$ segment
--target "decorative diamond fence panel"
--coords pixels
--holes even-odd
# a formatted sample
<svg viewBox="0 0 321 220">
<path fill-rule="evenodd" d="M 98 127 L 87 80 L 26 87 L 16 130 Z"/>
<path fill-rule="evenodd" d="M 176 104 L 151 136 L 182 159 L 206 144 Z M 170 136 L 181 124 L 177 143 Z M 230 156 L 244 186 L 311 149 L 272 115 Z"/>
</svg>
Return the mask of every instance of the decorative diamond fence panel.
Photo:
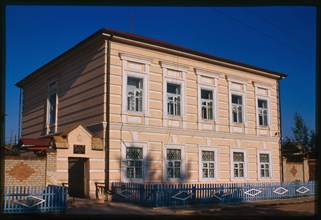
<svg viewBox="0 0 321 220">
<path fill-rule="evenodd" d="M 3 202 L 2 213 L 25 213 L 48 212 L 66 212 L 68 205 L 67 199 L 68 193 L 68 188 L 61 186 L 56 186 L 50 185 L 46 187 L 44 186 L 23 187 L 25 186 L 11 186 L 5 187 L 4 195 L 0 195 L 3 197 Z"/>
<path fill-rule="evenodd" d="M 149 184 L 127 183 L 112 183 L 112 197 L 113 201 L 137 203 L 146 206 L 158 207 L 165 206 L 176 206 L 196 204 L 217 203 L 230 203 L 254 200 L 266 200 L 290 198 L 302 197 L 315 195 L 315 184 L 314 180 L 309 182 L 297 182 L 281 183 L 277 182 L 269 183 L 258 183 L 248 184 L 242 183 L 212 184 Z"/>
</svg>

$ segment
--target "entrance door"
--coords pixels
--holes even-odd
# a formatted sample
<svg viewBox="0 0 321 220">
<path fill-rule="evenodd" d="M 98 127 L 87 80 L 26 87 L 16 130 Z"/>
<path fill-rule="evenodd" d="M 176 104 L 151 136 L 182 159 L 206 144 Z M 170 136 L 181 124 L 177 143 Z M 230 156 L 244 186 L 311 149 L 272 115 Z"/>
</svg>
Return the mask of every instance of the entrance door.
<svg viewBox="0 0 321 220">
<path fill-rule="evenodd" d="M 88 181 L 88 166 L 85 166 L 86 162 L 89 159 L 85 158 L 68 158 L 68 184 L 69 196 L 73 197 L 84 198 L 86 195 L 86 186 L 89 184 L 85 182 Z"/>
</svg>

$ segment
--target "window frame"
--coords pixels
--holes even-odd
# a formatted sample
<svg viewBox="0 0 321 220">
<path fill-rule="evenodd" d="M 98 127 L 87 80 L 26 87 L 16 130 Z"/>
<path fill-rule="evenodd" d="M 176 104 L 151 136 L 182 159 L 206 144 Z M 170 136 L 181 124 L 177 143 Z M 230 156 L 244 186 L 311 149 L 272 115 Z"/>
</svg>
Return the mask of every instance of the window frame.
<svg viewBox="0 0 321 220">
<path fill-rule="evenodd" d="M 144 78 L 132 76 L 131 75 L 127 75 L 126 86 L 126 101 L 127 99 L 126 106 L 126 110 L 127 112 L 142 113 L 144 112 L 144 102 L 145 104 L 144 97 L 145 93 L 144 88 Z M 143 88 L 134 88 L 134 93 L 138 90 L 142 93 L 141 98 L 141 107 L 140 105 L 141 110 L 140 111 L 136 109 L 135 110 L 131 110 L 129 109 L 129 105 L 128 98 L 129 94 L 128 94 L 130 90 L 128 89 L 133 86 L 128 85 L 128 79 L 130 78 L 135 79 L 139 81 L 141 81 L 142 87 Z M 134 105 L 135 103 L 134 107 L 136 108 L 136 94 L 135 93 L 134 95 Z"/>
<path fill-rule="evenodd" d="M 215 91 L 214 89 L 210 89 L 207 87 L 203 87 L 203 85 L 200 89 L 200 111 L 201 119 L 205 121 L 211 121 L 215 120 L 215 103 L 214 99 L 215 95 Z M 208 100 L 212 103 L 212 108 L 211 115 L 212 113 L 212 118 L 203 118 L 203 103 L 204 101 L 202 100 L 205 100 L 205 102 L 208 102 Z M 203 90 L 208 91 L 212 93 L 212 99 L 204 99 L 202 97 L 202 92 Z"/>
<path fill-rule="evenodd" d="M 272 179 L 272 160 L 271 151 L 261 150 L 257 152 L 257 158 L 258 168 L 257 166 L 258 172 L 258 180 L 268 180 Z M 264 176 L 263 178 L 261 175 L 261 164 L 262 164 L 260 160 L 260 155 L 262 154 L 267 154 L 269 159 L 269 176 L 267 177 Z M 262 163 L 265 164 L 267 163 Z"/>
<path fill-rule="evenodd" d="M 141 183 L 146 182 L 149 180 L 149 176 L 148 161 L 147 162 L 148 154 L 148 143 L 144 142 L 129 141 L 125 141 L 122 143 L 121 152 L 121 181 L 124 182 L 132 182 Z M 126 149 L 129 148 L 142 148 L 143 158 L 141 159 L 142 163 L 142 178 L 128 178 L 127 175 L 127 166 Z"/>
<path fill-rule="evenodd" d="M 245 98 L 243 93 L 233 92 L 231 92 L 230 97 L 230 107 L 231 105 L 230 111 L 230 115 L 232 124 L 237 125 L 241 125 L 245 124 Z M 234 120 L 233 113 L 234 113 L 233 109 L 234 105 L 240 106 L 239 105 L 241 104 L 237 104 L 233 103 L 233 96 L 237 96 L 241 97 L 242 101 L 241 108 L 242 106 L 242 121 L 240 122 L 234 122 Z"/>
<path fill-rule="evenodd" d="M 163 149 L 163 181 L 166 182 L 181 182 L 183 179 L 184 181 L 186 176 L 185 173 L 185 148 L 184 146 L 174 145 L 165 145 Z M 167 150 L 169 150 L 170 149 L 176 149 L 181 151 L 180 176 L 180 178 L 169 178 L 167 173 L 168 163 L 170 160 L 167 159 Z"/>
<path fill-rule="evenodd" d="M 218 166 L 219 165 L 218 160 L 218 152 L 217 148 L 214 148 L 210 146 L 200 146 L 199 149 L 199 180 L 202 181 L 209 181 L 218 180 L 219 177 L 218 172 L 219 171 Z M 209 151 L 214 152 L 214 177 L 203 177 L 203 165 L 202 152 L 205 151 Z"/>
<path fill-rule="evenodd" d="M 257 126 L 261 128 L 269 128 L 270 126 L 270 105 L 269 98 L 261 96 L 257 96 L 256 99 L 256 109 L 257 113 L 256 117 L 257 121 Z M 267 113 L 267 125 L 260 125 L 260 121 L 259 116 L 260 118 L 260 112 L 259 112 L 261 108 L 259 107 L 258 102 L 260 100 L 266 101 L 267 105 L 267 108 L 265 109 Z"/>
<path fill-rule="evenodd" d="M 121 66 L 122 74 L 122 95 L 121 93 L 122 101 L 122 114 L 125 116 L 129 114 L 135 114 L 148 116 L 149 115 L 148 108 L 148 102 L 149 98 L 148 94 L 149 84 L 149 76 L 151 61 L 151 59 L 137 55 L 133 54 L 129 54 L 119 53 L 120 58 L 122 61 L 122 68 Z M 142 107 L 142 111 L 128 111 L 127 108 L 127 83 L 128 77 L 138 78 L 142 79 L 143 87 Z M 134 62 L 140 64 L 144 66 L 144 70 L 141 71 L 139 70 L 132 69 L 128 67 L 129 62 Z M 122 117 L 122 121 L 123 123 L 127 123 L 127 117 Z"/>
<path fill-rule="evenodd" d="M 247 163 L 247 153 L 245 149 L 232 149 L 230 154 L 231 168 L 231 180 L 238 181 L 238 180 L 242 181 L 247 180 L 248 176 L 247 174 L 248 170 Z M 243 177 L 235 177 L 234 172 L 234 164 L 238 164 L 241 162 L 234 162 L 234 153 L 243 153 L 244 160 L 243 163 Z"/>
<path fill-rule="evenodd" d="M 50 81 L 47 85 L 47 99 L 46 104 L 47 102 L 46 119 L 46 134 L 52 134 L 57 133 L 58 121 L 58 81 L 56 80 L 52 80 L 54 81 Z M 51 104 L 50 99 L 53 94 L 55 94 L 55 116 L 54 123 L 50 123 L 51 119 Z M 54 83 L 54 89 L 50 89 L 50 86 L 53 85 Z M 53 132 L 51 132 L 51 131 L 53 127 Z"/>
<path fill-rule="evenodd" d="M 167 115 L 170 117 L 181 117 L 182 115 L 182 88 L 181 84 L 174 83 L 170 82 L 166 82 L 166 100 L 167 106 L 166 104 Z M 177 98 L 178 96 L 179 100 L 179 107 L 178 105 L 179 110 L 179 114 L 169 114 L 169 97 Z M 169 84 L 176 86 L 179 88 L 179 93 L 170 93 L 167 91 L 168 89 Z M 176 108 L 176 104 L 174 102 L 173 106 L 173 112 L 177 112 L 175 111 L 174 110 L 178 108 Z M 175 102 L 174 98 L 172 101 Z"/>
</svg>

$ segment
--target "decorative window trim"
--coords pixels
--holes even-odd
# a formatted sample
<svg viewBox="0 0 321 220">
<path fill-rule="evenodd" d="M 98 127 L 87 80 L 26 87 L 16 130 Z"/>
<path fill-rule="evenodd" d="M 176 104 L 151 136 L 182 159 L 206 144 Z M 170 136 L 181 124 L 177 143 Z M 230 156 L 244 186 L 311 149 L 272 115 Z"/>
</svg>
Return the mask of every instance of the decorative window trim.
<svg viewBox="0 0 321 220">
<path fill-rule="evenodd" d="M 185 82 L 182 80 L 167 78 L 164 79 L 163 88 L 163 114 L 165 119 L 172 118 L 181 118 L 185 119 L 186 115 L 185 110 Z M 180 94 L 181 99 L 180 102 L 180 115 L 174 116 L 176 115 L 168 115 L 167 102 L 167 85 L 168 83 L 173 84 L 180 85 Z"/>
<path fill-rule="evenodd" d="M 272 85 L 258 82 L 254 82 L 255 92 L 255 96 L 256 100 L 255 100 L 256 122 L 256 130 L 258 135 L 260 135 L 260 132 L 265 130 L 266 133 L 267 131 L 267 135 L 269 135 L 271 127 L 271 103 L 270 101 L 271 97 L 271 93 Z M 259 125 L 258 99 L 267 100 L 267 104 L 268 106 L 267 110 L 268 114 L 268 126 L 265 126 Z M 267 94 L 266 95 L 262 94 L 259 94 L 259 88 L 267 90 Z"/>
<path fill-rule="evenodd" d="M 237 126 L 242 126 L 246 124 L 246 115 L 245 111 L 246 107 L 246 98 L 244 93 L 242 92 L 230 92 L 229 100 L 230 110 L 230 125 Z M 233 119 L 233 110 L 232 95 L 242 96 L 242 122 L 240 123 L 234 122 Z"/>
<path fill-rule="evenodd" d="M 220 73 L 201 69 L 197 68 L 198 69 L 194 68 L 197 76 L 198 90 L 198 120 L 199 122 L 208 121 L 214 121 L 214 122 L 218 121 L 217 112 L 217 94 L 218 80 L 220 76 Z M 213 119 L 203 119 L 202 116 L 202 110 L 201 91 L 202 89 L 212 91 L 213 95 Z M 202 77 L 212 78 L 212 79 L 214 83 L 210 83 L 202 82 Z M 200 123 L 198 124 L 200 130 L 202 126 Z"/>
<path fill-rule="evenodd" d="M 244 86 L 244 88 L 247 84 L 248 80 L 243 78 L 231 76 L 227 76 L 228 83 L 229 81 L 230 83 L 233 82 L 241 84 L 245 85 Z"/>
<path fill-rule="evenodd" d="M 185 146 L 172 144 L 168 144 L 163 147 L 163 181 L 166 182 L 180 182 L 186 178 L 185 159 Z M 171 179 L 167 177 L 167 166 L 168 162 L 167 157 L 167 149 L 180 149 L 181 151 L 181 178 L 171 178 Z"/>
<path fill-rule="evenodd" d="M 124 60 L 126 61 L 130 61 L 140 63 L 147 65 L 150 65 L 151 63 L 151 59 L 143 57 L 138 56 L 133 54 L 129 54 L 119 53 L 120 59 L 124 61 Z"/>
<path fill-rule="evenodd" d="M 229 91 L 229 111 L 230 119 L 229 117 L 230 127 L 230 132 L 234 132 L 234 127 L 236 127 L 241 126 L 245 128 L 243 132 L 241 133 L 247 133 L 247 128 L 246 130 L 247 125 L 246 108 L 247 104 L 246 99 L 246 90 L 247 80 L 242 78 L 231 76 L 227 76 L 228 85 Z M 243 118 L 242 123 L 237 123 L 233 122 L 233 116 L 232 99 L 232 95 L 237 95 L 242 96 L 242 105 L 243 107 L 242 112 L 242 116 Z M 232 83 L 237 83 L 242 85 L 243 87 L 243 89 L 238 89 L 232 88 Z"/>
<path fill-rule="evenodd" d="M 258 167 L 257 165 L 258 173 L 257 171 L 258 175 L 258 180 L 271 180 L 272 178 L 272 173 L 273 175 L 272 168 L 273 168 L 272 163 L 272 152 L 268 150 L 261 150 L 257 151 L 257 161 Z M 268 154 L 269 156 L 269 177 L 261 177 L 260 156 L 260 154 Z"/>
<path fill-rule="evenodd" d="M 46 134 L 52 134 L 57 133 L 58 121 L 58 104 L 59 106 L 58 100 L 59 102 L 58 95 L 58 80 L 51 80 L 47 85 L 47 99 L 46 116 Z M 50 86 L 51 84 L 55 84 L 56 101 L 55 112 L 55 120 L 54 124 L 50 124 L 49 119 L 50 121 L 50 103 L 49 98 L 51 93 L 50 90 Z M 52 126 L 53 128 L 54 126 L 54 131 L 52 132 L 50 132 Z"/>
<path fill-rule="evenodd" d="M 218 159 L 218 149 L 210 146 L 200 146 L 199 149 L 199 180 L 202 181 L 207 181 L 218 180 L 219 177 L 218 172 L 219 171 L 218 164 L 219 166 Z M 214 178 L 204 178 L 202 174 L 203 174 L 202 172 L 203 168 L 202 151 L 213 151 L 214 153 Z"/>
<path fill-rule="evenodd" d="M 181 65 L 177 65 L 179 64 L 172 63 L 161 61 L 160 64 L 163 69 L 171 69 L 176 71 L 180 71 L 181 72 L 186 73 L 188 69 L 188 67 Z"/>
<path fill-rule="evenodd" d="M 127 97 L 126 108 L 127 112 L 142 113 L 144 109 L 144 78 L 133 77 L 131 76 L 127 76 L 126 93 L 126 99 Z M 142 82 L 142 88 L 138 88 L 134 86 L 129 86 L 128 83 L 128 78 L 131 78 Z M 134 110 L 129 109 L 129 101 L 128 103 L 129 95 L 129 91 L 133 91 L 133 95 L 130 97 L 134 97 L 133 102 L 135 103 L 134 108 Z M 140 105 L 141 110 L 137 110 L 136 107 L 136 100 L 139 96 L 141 99 L 141 107 Z M 141 93 L 141 95 L 137 96 L 136 95 L 137 92 Z M 128 89 L 131 88 L 130 90 Z"/>
<path fill-rule="evenodd" d="M 231 180 L 234 181 L 243 181 L 248 179 L 248 172 L 247 174 L 248 170 L 247 163 L 248 163 L 247 158 L 247 153 L 246 149 L 231 149 L 230 153 L 231 169 Z M 244 157 L 244 177 L 234 177 L 234 162 L 233 153 L 235 152 L 239 152 L 243 153 Z"/>
<path fill-rule="evenodd" d="M 148 143 L 144 142 L 126 141 L 124 142 L 122 142 L 121 153 L 121 181 L 124 182 L 134 182 L 141 183 L 146 182 L 149 180 L 148 167 L 148 154 Z M 126 169 L 127 168 L 126 161 L 126 149 L 127 147 L 131 147 L 142 148 L 143 152 L 142 166 L 143 168 L 143 178 L 127 178 L 126 173 L 127 172 Z"/>
<path fill-rule="evenodd" d="M 257 94 L 256 99 L 256 117 L 257 123 L 256 123 L 258 128 L 270 128 L 270 113 L 271 115 L 270 110 L 270 102 L 269 98 L 268 98 L 264 96 L 258 96 Z M 260 125 L 259 122 L 259 111 L 258 102 L 259 98 L 260 100 L 264 100 L 267 101 L 267 126 L 263 125 Z"/>
<path fill-rule="evenodd" d="M 199 99 L 198 100 L 199 111 L 198 118 L 199 116 L 199 121 L 217 121 L 217 100 L 217 90 L 215 86 L 213 89 L 213 87 L 202 85 L 200 83 L 199 87 L 198 94 Z M 202 114 L 202 104 L 201 91 L 203 90 L 207 90 L 212 92 L 212 96 L 213 96 L 212 100 L 213 104 L 213 118 L 211 119 L 203 119 Z"/>
<path fill-rule="evenodd" d="M 151 60 L 146 58 L 144 58 L 134 55 L 120 53 L 120 57 L 122 60 L 122 73 L 123 77 L 122 82 L 122 114 L 124 115 L 128 114 L 128 113 L 141 115 L 144 114 L 148 117 L 148 107 L 149 75 L 149 70 L 151 62 Z M 127 83 L 128 77 L 139 78 L 143 80 L 143 94 L 142 107 L 142 111 L 127 111 Z M 145 65 L 144 71 L 137 71 L 130 69 L 127 68 L 127 61 L 131 61 L 139 63 Z M 127 121 L 122 121 L 125 122 Z"/>
<path fill-rule="evenodd" d="M 195 71 L 198 76 L 204 76 L 206 77 L 218 79 L 220 77 L 221 73 L 215 71 L 209 70 L 205 70 L 197 68 L 197 70 L 195 67 Z"/>
</svg>

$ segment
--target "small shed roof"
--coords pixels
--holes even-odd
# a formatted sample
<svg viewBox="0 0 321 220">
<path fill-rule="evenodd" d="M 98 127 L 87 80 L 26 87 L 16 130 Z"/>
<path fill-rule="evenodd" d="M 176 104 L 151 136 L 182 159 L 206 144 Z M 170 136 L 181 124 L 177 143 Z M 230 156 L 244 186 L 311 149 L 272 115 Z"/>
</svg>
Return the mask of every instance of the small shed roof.
<svg viewBox="0 0 321 220">
<path fill-rule="evenodd" d="M 40 148 L 49 147 L 50 139 L 46 138 L 22 138 L 19 140 L 18 147 L 24 148 L 27 147 L 36 147 Z"/>
</svg>

